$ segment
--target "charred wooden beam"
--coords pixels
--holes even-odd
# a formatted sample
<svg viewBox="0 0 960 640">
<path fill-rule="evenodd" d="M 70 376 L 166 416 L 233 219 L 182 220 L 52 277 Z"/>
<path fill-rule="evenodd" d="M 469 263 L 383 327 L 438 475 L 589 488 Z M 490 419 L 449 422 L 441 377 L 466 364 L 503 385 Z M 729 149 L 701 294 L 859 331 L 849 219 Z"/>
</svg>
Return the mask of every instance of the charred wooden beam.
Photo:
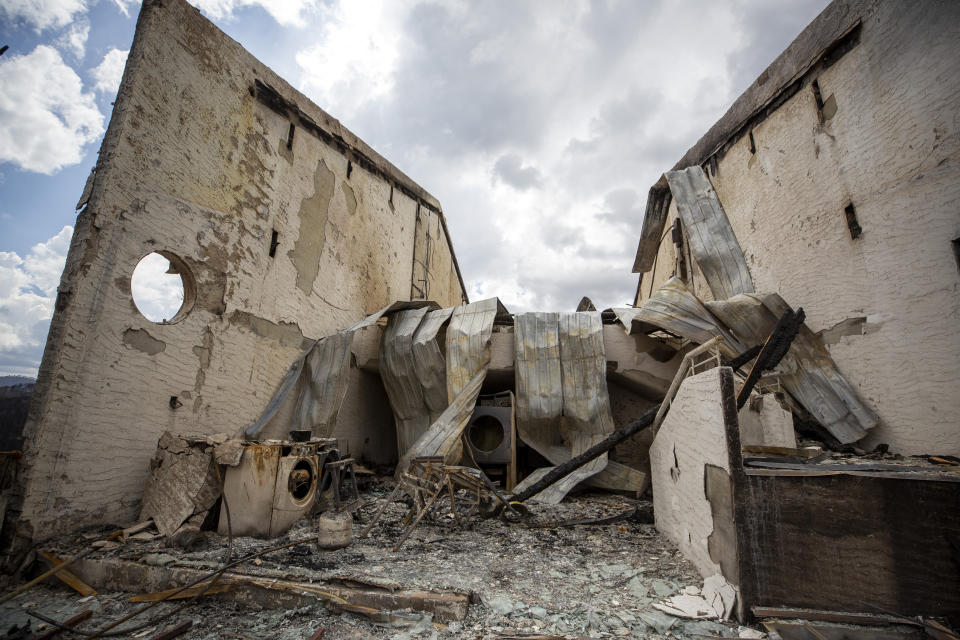
<svg viewBox="0 0 960 640">
<path fill-rule="evenodd" d="M 539 480 L 512 498 L 512 502 L 522 502 L 532 497 L 596 458 L 612 449 L 616 445 L 642 430 L 652 425 L 659 409 L 659 404 L 650 409 L 637 420 L 616 431 L 605 439 L 591 447 L 581 454 L 553 468 Z"/>
<path fill-rule="evenodd" d="M 795 312 L 788 308 L 781 317 L 760 351 L 737 397 L 737 406 L 738 410 L 743 407 L 750 394 L 763 372 L 775 368 L 787 352 L 805 319 L 805 313 L 801 307 Z"/>
</svg>

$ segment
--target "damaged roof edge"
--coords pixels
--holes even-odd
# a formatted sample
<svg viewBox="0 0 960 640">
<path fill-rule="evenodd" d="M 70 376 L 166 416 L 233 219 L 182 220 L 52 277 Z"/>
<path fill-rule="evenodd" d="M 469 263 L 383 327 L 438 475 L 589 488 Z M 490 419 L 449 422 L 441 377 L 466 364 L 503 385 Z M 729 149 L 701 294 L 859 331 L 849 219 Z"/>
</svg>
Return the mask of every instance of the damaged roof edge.
<svg viewBox="0 0 960 640">
<path fill-rule="evenodd" d="M 876 4 L 876 0 L 833 0 L 758 77 L 748 89 L 741 94 L 727 111 L 671 169 L 678 170 L 697 165 L 702 165 L 735 140 L 742 136 L 745 125 L 777 107 L 782 98 L 786 98 L 809 71 L 857 32 L 862 18 Z M 665 222 L 671 198 L 665 180 L 662 176 L 649 190 L 642 231 L 633 269 L 633 273 L 644 273 L 651 268 L 657 244 Z"/>
</svg>

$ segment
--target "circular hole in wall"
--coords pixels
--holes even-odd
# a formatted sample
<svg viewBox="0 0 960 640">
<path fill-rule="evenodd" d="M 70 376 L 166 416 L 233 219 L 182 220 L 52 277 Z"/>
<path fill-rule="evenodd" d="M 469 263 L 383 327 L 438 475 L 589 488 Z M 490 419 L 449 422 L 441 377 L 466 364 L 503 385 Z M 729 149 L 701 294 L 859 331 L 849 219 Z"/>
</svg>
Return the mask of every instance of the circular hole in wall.
<svg viewBox="0 0 960 640">
<path fill-rule="evenodd" d="M 471 442 L 476 449 L 483 452 L 488 453 L 495 451 L 504 440 L 504 429 L 500 422 L 494 417 L 487 415 L 480 415 L 469 427 L 469 437 Z"/>
<path fill-rule="evenodd" d="M 163 251 L 150 253 L 139 261 L 131 277 L 131 293 L 137 309 L 146 318 L 154 323 L 167 324 L 181 320 L 192 308 L 195 297 L 195 284 L 191 271 L 179 257 L 169 252 Z"/>
</svg>

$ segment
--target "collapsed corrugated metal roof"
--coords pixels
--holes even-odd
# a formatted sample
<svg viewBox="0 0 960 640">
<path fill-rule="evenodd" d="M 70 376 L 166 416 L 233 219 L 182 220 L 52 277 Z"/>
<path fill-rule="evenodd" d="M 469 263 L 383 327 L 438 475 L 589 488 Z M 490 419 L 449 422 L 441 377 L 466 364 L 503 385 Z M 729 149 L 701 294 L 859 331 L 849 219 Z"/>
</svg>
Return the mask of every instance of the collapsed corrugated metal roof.
<svg viewBox="0 0 960 640">
<path fill-rule="evenodd" d="M 722 337 L 721 350 L 730 358 L 751 346 L 762 344 L 789 305 L 777 294 L 741 294 L 724 301 L 702 302 L 691 293 L 678 278 L 671 278 L 639 308 L 620 308 L 613 310 L 629 331 L 645 332 L 652 326 L 701 344 L 716 336 Z M 776 373 L 785 390 L 840 443 L 856 442 L 879 421 L 876 413 L 866 405 L 838 370 L 820 338 L 804 324 Z"/>
<path fill-rule="evenodd" d="M 601 316 L 598 312 L 528 313 L 515 315 L 515 359 L 517 411 L 517 430 L 522 439 L 556 466 L 582 453 L 614 431 L 606 382 L 606 369 Z M 645 474 L 625 466 L 609 462 L 605 453 L 538 494 L 535 499 L 542 502 L 557 503 L 576 485 L 588 479 L 619 489 L 638 491 L 644 489 Z M 549 472 L 552 467 L 537 469 L 514 489 L 518 494 Z"/>
<path fill-rule="evenodd" d="M 332 431 L 346 390 L 346 377 L 353 338 L 356 331 L 371 326 L 386 315 L 407 309 L 426 308 L 437 309 L 438 305 L 431 301 L 398 301 L 387 306 L 359 321 L 349 328 L 318 340 L 292 363 L 267 406 L 255 422 L 244 430 L 245 438 L 256 439 L 264 428 L 276 415 L 280 407 L 297 385 L 306 366 L 310 372 L 308 384 L 302 386 L 297 402 L 297 428 L 309 429 L 315 425 L 324 425 L 324 435 Z M 315 419 L 320 422 L 308 422 Z"/>
</svg>

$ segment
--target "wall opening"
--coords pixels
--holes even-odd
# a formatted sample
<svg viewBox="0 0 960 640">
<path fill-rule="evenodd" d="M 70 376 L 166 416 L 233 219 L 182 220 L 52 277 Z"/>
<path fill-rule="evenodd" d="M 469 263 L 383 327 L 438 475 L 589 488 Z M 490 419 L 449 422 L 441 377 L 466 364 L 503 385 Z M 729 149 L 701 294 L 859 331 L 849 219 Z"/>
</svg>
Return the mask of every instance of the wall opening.
<svg viewBox="0 0 960 640">
<path fill-rule="evenodd" d="M 276 250 L 279 244 L 278 237 L 278 231 L 273 229 L 270 242 L 269 251 L 269 257 L 273 258 L 276 254 Z"/>
<path fill-rule="evenodd" d="M 132 274 L 130 284 L 132 297 L 137 310 L 149 321 L 160 324 L 168 324 L 177 322 L 185 317 L 193 307 L 196 288 L 193 276 L 186 264 L 177 256 L 169 252 L 162 251 L 148 254 L 139 261 Z"/>
<path fill-rule="evenodd" d="M 862 233 L 862 227 L 859 225 L 854 205 L 851 203 L 845 207 L 844 211 L 847 225 L 852 239 L 858 238 Z"/>
<path fill-rule="evenodd" d="M 958 270 L 960 270 L 960 237 L 951 241 L 954 255 L 957 265 Z"/>
<path fill-rule="evenodd" d="M 286 146 L 288 150 L 292 149 L 293 142 L 296 128 L 292 122 L 289 126 L 287 139 Z"/>
</svg>

